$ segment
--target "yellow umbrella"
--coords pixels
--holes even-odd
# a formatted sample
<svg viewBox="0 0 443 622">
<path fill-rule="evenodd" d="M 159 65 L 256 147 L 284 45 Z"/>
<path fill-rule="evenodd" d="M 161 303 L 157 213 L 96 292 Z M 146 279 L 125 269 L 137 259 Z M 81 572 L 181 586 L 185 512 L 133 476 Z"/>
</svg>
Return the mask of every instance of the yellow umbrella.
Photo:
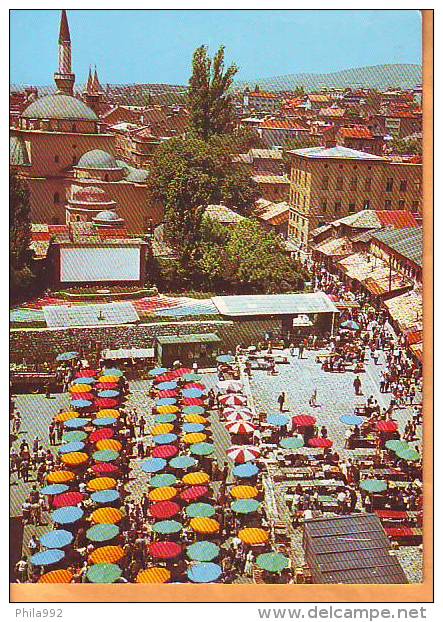
<svg viewBox="0 0 443 622">
<path fill-rule="evenodd" d="M 238 534 L 239 539 L 246 544 L 253 545 L 266 543 L 269 539 L 269 533 L 263 529 L 259 528 L 243 528 Z"/>
<path fill-rule="evenodd" d="M 258 495 L 258 491 L 256 487 L 252 486 L 242 485 L 234 486 L 231 490 L 231 494 L 234 498 L 241 499 L 249 499 L 254 498 Z"/>
<path fill-rule="evenodd" d="M 96 442 L 96 446 L 98 450 L 106 450 L 117 451 L 117 452 L 121 451 L 122 447 L 122 443 L 120 441 L 113 439 L 102 439 Z"/>
<path fill-rule="evenodd" d="M 70 411 L 69 412 L 65 412 L 57 414 L 55 418 L 55 421 L 60 422 L 65 422 L 75 418 L 79 418 L 79 412 Z"/>
<path fill-rule="evenodd" d="M 48 572 L 40 577 L 38 580 L 38 583 L 70 583 L 73 578 L 73 574 L 69 570 L 63 569 L 55 570 Z"/>
<path fill-rule="evenodd" d="M 87 453 L 81 452 L 71 452 L 61 456 L 61 460 L 63 464 L 70 466 L 78 466 L 84 464 L 88 461 L 89 457 Z"/>
<path fill-rule="evenodd" d="M 156 408 L 156 411 L 160 414 L 174 414 L 178 412 L 179 412 L 179 408 L 177 406 L 173 405 L 163 405 L 165 406 L 160 406 Z"/>
<path fill-rule="evenodd" d="M 91 564 L 106 563 L 117 563 L 125 556 L 125 552 L 121 546 L 104 546 L 98 548 L 91 553 L 88 558 L 88 562 Z"/>
<path fill-rule="evenodd" d="M 196 414 L 187 414 L 189 415 L 185 415 L 184 420 L 185 422 L 190 423 L 201 424 L 206 425 L 208 422 L 206 418 L 200 415 Z"/>
<path fill-rule="evenodd" d="M 115 524 L 121 521 L 123 517 L 123 513 L 119 510 L 115 508 L 109 507 L 105 507 L 95 510 L 91 515 L 91 521 L 96 524 Z"/>
<path fill-rule="evenodd" d="M 147 569 L 146 569 L 139 572 L 136 579 L 136 583 L 165 583 L 171 579 L 171 573 L 168 569 L 160 567 L 152 567 Z"/>
<path fill-rule="evenodd" d="M 52 484 L 53 483 L 64 483 L 69 482 L 75 479 L 75 473 L 71 471 L 67 470 L 61 470 L 59 471 L 55 471 L 48 474 L 47 478 L 47 482 Z"/>
<path fill-rule="evenodd" d="M 210 479 L 209 475 L 206 473 L 201 471 L 199 472 L 195 472 L 187 473 L 182 479 L 183 483 L 191 485 L 200 485 L 208 483 Z"/>
<path fill-rule="evenodd" d="M 89 491 L 101 491 L 115 488 L 117 483 L 115 479 L 110 477 L 98 477 L 100 478 L 95 478 L 89 481 L 87 487 Z"/>
<path fill-rule="evenodd" d="M 119 382 L 120 378 L 116 376 L 108 375 L 104 375 L 99 377 L 99 382 L 104 383 L 115 383 Z"/>
<path fill-rule="evenodd" d="M 184 443 L 189 444 L 199 443 L 203 442 L 207 439 L 207 435 L 203 433 L 190 433 L 183 435 L 182 439 Z"/>
<path fill-rule="evenodd" d="M 89 392 L 93 389 L 90 385 L 82 384 L 76 384 L 69 387 L 69 392 L 72 393 L 85 393 Z"/>
<path fill-rule="evenodd" d="M 109 418 L 107 417 L 115 418 L 119 418 L 120 414 L 118 410 L 114 409 L 102 409 L 104 410 L 99 410 L 96 416 L 98 418 Z"/>
<path fill-rule="evenodd" d="M 162 501 L 167 501 L 173 499 L 177 495 L 177 491 L 175 488 L 168 486 L 164 487 L 161 487 L 154 489 L 150 492 L 149 492 L 148 496 L 150 500 L 155 502 Z"/>
<path fill-rule="evenodd" d="M 160 424 L 156 425 L 152 428 L 151 433 L 153 436 L 158 435 L 167 434 L 173 431 L 174 427 L 172 424 L 166 423 L 164 424 Z"/>
<path fill-rule="evenodd" d="M 215 519 L 204 517 L 191 518 L 190 525 L 195 532 L 205 534 L 212 534 L 218 532 L 220 528 L 220 524 Z"/>
</svg>

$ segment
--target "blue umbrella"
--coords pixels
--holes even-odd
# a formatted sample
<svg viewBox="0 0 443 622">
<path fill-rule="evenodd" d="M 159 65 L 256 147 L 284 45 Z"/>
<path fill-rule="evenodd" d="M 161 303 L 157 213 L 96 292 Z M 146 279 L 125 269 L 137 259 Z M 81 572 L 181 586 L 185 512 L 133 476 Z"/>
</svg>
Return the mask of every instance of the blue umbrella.
<svg viewBox="0 0 443 622">
<path fill-rule="evenodd" d="M 62 445 L 59 449 L 59 453 L 62 454 L 66 454 L 66 453 L 82 451 L 85 447 L 85 443 L 78 441 L 76 442 L 70 442 L 65 445 Z"/>
<path fill-rule="evenodd" d="M 149 371 L 149 376 L 154 377 L 161 375 L 167 372 L 169 370 L 167 369 L 168 368 L 158 367 Z"/>
<path fill-rule="evenodd" d="M 177 483 L 177 479 L 174 475 L 170 474 L 160 474 L 154 476 L 150 481 L 150 485 L 156 488 L 173 486 Z"/>
<path fill-rule="evenodd" d="M 56 358 L 57 361 L 67 361 L 72 360 L 78 357 L 80 353 L 73 351 L 69 352 L 66 352 L 58 355 Z"/>
<path fill-rule="evenodd" d="M 78 408 L 80 409 L 89 407 L 93 404 L 92 403 L 90 400 L 72 400 L 71 403 L 71 407 L 74 408 Z"/>
<path fill-rule="evenodd" d="M 103 374 L 109 376 L 121 377 L 125 374 L 120 369 L 116 368 L 105 368 Z"/>
<path fill-rule="evenodd" d="M 243 478 L 247 478 L 256 476 L 259 472 L 259 468 L 253 463 L 249 462 L 249 463 L 240 464 L 233 469 L 233 475 L 237 477 Z"/>
<path fill-rule="evenodd" d="M 67 507 L 60 508 L 51 513 L 51 517 L 54 522 L 60 524 L 69 524 L 74 523 L 81 519 L 84 513 L 82 509 L 81 509 L 76 506 L 65 506 Z"/>
<path fill-rule="evenodd" d="M 103 398 L 115 398 L 119 396 L 120 396 L 120 392 L 115 390 L 104 390 L 99 392 L 98 393 L 98 397 Z"/>
<path fill-rule="evenodd" d="M 177 382 L 161 382 L 163 383 L 159 383 L 156 388 L 160 391 L 167 390 L 172 390 L 177 388 Z"/>
<path fill-rule="evenodd" d="M 289 417 L 286 416 L 281 414 L 272 414 L 267 417 L 267 423 L 270 425 L 278 427 L 282 427 L 286 426 L 289 422 L 290 421 Z"/>
<path fill-rule="evenodd" d="M 177 402 L 178 401 L 174 398 L 159 398 L 155 403 L 155 407 L 171 405 L 175 405 Z"/>
<path fill-rule="evenodd" d="M 40 493 L 44 495 L 56 495 L 61 494 L 69 490 L 68 486 L 64 484 L 52 484 L 44 487 L 40 490 Z"/>
<path fill-rule="evenodd" d="M 296 437 L 291 437 L 283 438 L 280 442 L 280 446 L 285 449 L 294 449 L 292 450 L 298 449 L 304 446 L 304 441 L 303 437 L 299 436 L 294 436 Z"/>
<path fill-rule="evenodd" d="M 68 421 L 64 422 L 64 427 L 75 429 L 83 427 L 89 424 L 90 420 L 86 418 L 75 418 Z"/>
<path fill-rule="evenodd" d="M 192 433 L 201 432 L 205 430 L 205 426 L 202 424 L 189 423 L 185 423 L 182 428 L 184 432 L 188 433 Z"/>
<path fill-rule="evenodd" d="M 219 363 L 227 363 L 227 364 L 235 362 L 235 360 L 234 356 L 227 354 L 223 354 L 216 357 L 216 361 Z"/>
<path fill-rule="evenodd" d="M 65 556 L 65 552 L 61 550 L 57 549 L 47 549 L 49 550 L 39 552 L 34 555 L 30 558 L 31 563 L 35 566 L 45 566 L 55 564 L 61 561 Z"/>
<path fill-rule="evenodd" d="M 178 521 L 172 520 L 163 520 L 165 521 L 160 521 L 154 524 L 152 528 L 155 533 L 164 534 L 172 534 L 180 532 L 183 528 L 183 524 Z"/>
<path fill-rule="evenodd" d="M 96 379 L 91 377 L 81 377 L 73 380 L 72 384 L 85 384 L 89 385 L 95 383 L 96 381 Z"/>
<path fill-rule="evenodd" d="M 171 423 L 177 420 L 177 416 L 171 413 L 167 413 L 165 414 L 156 415 L 154 419 L 155 424 L 166 423 Z"/>
<path fill-rule="evenodd" d="M 188 398 L 201 398 L 204 394 L 204 392 L 198 389 L 184 389 L 182 392 L 183 397 Z"/>
<path fill-rule="evenodd" d="M 352 330 L 359 330 L 360 326 L 359 324 L 354 321 L 350 320 L 349 320 L 342 322 L 340 326 L 345 329 Z"/>
<path fill-rule="evenodd" d="M 43 534 L 40 538 L 40 543 L 45 547 L 49 549 L 61 549 L 68 545 L 72 542 L 74 538 L 73 534 L 69 531 L 65 530 L 55 530 Z"/>
<path fill-rule="evenodd" d="M 111 503 L 116 501 L 120 498 L 120 494 L 115 490 L 105 490 L 96 492 L 91 495 L 91 499 L 96 503 Z"/>
<path fill-rule="evenodd" d="M 222 573 L 222 569 L 220 565 L 210 562 L 203 562 L 195 565 L 189 568 L 187 572 L 188 577 L 192 582 L 199 583 L 210 583 L 216 581 L 220 577 Z"/>
<path fill-rule="evenodd" d="M 183 413 L 186 414 L 202 414 L 205 412 L 205 408 L 201 406 L 195 405 L 191 406 L 188 406 L 184 408 L 183 409 Z"/>
<path fill-rule="evenodd" d="M 105 417 L 103 418 L 99 418 L 92 421 L 92 422 L 95 426 L 104 427 L 111 425 L 115 423 L 116 423 L 117 419 L 112 417 Z"/>
<path fill-rule="evenodd" d="M 147 473 L 155 473 L 163 470 L 167 466 L 167 461 L 161 458 L 151 458 L 142 463 L 141 466 L 142 470 Z"/>
<path fill-rule="evenodd" d="M 174 443 L 177 439 L 178 438 L 176 434 L 175 434 L 169 433 L 171 434 L 163 434 L 157 435 L 153 437 L 154 443 L 158 445 L 164 445 Z"/>
<path fill-rule="evenodd" d="M 359 426 L 363 423 L 365 417 L 361 417 L 356 415 L 344 415 L 340 417 L 340 421 L 346 425 Z"/>
<path fill-rule="evenodd" d="M 86 432 L 78 430 L 74 430 L 76 431 L 70 431 L 63 434 L 62 438 L 62 442 L 66 443 L 73 442 L 80 442 L 84 441 L 87 437 L 88 436 Z"/>
<path fill-rule="evenodd" d="M 170 466 L 175 469 L 186 469 L 196 465 L 198 461 L 190 456 L 176 456 L 169 461 Z"/>
</svg>

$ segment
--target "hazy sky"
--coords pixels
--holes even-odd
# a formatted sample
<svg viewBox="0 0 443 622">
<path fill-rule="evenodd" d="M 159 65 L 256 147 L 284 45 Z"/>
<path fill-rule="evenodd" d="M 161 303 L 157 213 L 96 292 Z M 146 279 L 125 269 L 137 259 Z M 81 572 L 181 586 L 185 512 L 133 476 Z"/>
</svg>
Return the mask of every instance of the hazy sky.
<svg viewBox="0 0 443 622">
<path fill-rule="evenodd" d="M 73 50 L 73 67 L 78 84 L 85 82 L 89 64 L 97 63 L 101 83 L 131 83 L 135 82 L 184 84 L 188 80 L 193 50 L 201 44 L 207 44 L 213 53 L 221 43 L 225 45 L 227 62 L 235 61 L 239 67 L 238 79 L 248 80 L 302 72 L 320 73 L 361 66 L 389 63 L 421 63 L 421 16 L 417 10 L 246 10 L 240 11 L 206 10 L 139 10 L 69 10 L 68 14 Z M 55 10 L 12 10 L 11 15 L 11 82 L 17 84 L 51 85 L 53 73 L 57 65 L 57 44 L 60 12 Z"/>
</svg>

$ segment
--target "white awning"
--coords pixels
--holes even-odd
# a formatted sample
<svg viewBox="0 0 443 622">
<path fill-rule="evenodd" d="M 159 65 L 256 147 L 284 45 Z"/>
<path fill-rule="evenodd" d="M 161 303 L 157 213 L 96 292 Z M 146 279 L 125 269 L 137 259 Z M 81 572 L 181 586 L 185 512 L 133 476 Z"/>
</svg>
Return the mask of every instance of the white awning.
<svg viewBox="0 0 443 622">
<path fill-rule="evenodd" d="M 106 360 L 129 359 L 144 358 L 142 359 L 150 358 L 154 358 L 154 348 L 132 348 L 126 349 L 122 348 L 120 349 L 107 349 L 102 352 L 102 358 Z"/>
</svg>

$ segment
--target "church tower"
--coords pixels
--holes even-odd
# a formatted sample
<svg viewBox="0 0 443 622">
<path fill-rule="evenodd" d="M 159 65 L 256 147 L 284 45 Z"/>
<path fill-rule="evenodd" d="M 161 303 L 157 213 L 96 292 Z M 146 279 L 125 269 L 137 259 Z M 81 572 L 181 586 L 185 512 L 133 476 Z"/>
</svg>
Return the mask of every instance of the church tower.
<svg viewBox="0 0 443 622">
<path fill-rule="evenodd" d="M 61 16 L 59 38 L 58 42 L 59 50 L 58 58 L 59 62 L 58 72 L 54 73 L 54 79 L 59 93 L 67 95 L 73 96 L 74 92 L 73 92 L 75 80 L 75 76 L 72 72 L 71 43 L 69 27 L 66 10 L 62 10 Z"/>
</svg>

